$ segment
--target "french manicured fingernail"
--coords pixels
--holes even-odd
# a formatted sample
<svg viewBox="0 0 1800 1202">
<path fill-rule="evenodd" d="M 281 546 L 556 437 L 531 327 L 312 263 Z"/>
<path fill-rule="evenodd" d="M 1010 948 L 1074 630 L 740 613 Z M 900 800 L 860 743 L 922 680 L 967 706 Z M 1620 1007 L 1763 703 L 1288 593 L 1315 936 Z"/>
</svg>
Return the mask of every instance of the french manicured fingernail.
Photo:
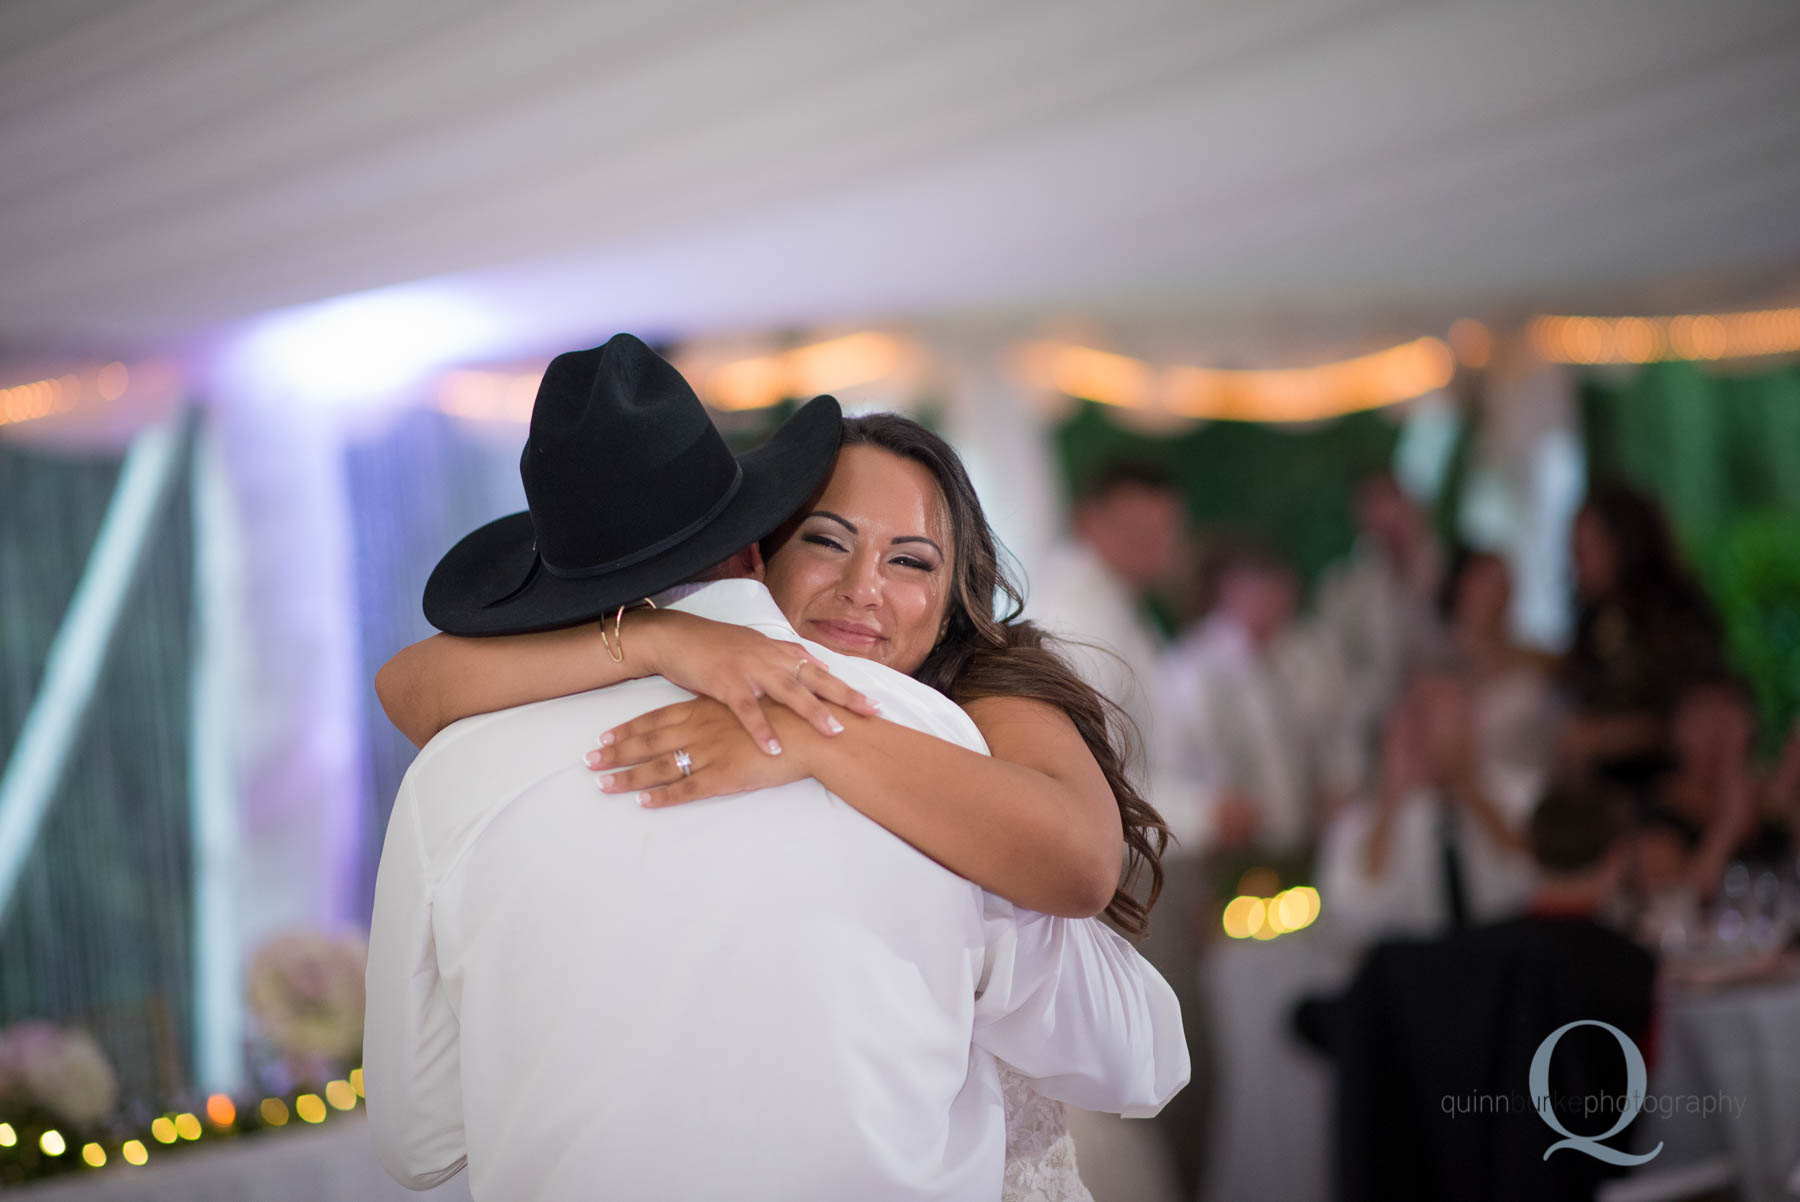
<svg viewBox="0 0 1800 1202">
<path fill-rule="evenodd" d="M 780 755 L 782 751 L 780 743 L 774 739 L 770 739 L 767 744 L 767 749 L 771 755 Z"/>
<path fill-rule="evenodd" d="M 615 740 L 615 733 L 610 731 L 600 735 L 597 746 L 600 748 L 605 748 L 611 745 Z"/>
<path fill-rule="evenodd" d="M 648 792 L 642 792 L 637 795 L 638 805 L 646 807 L 652 805 L 652 795 Z"/>
<path fill-rule="evenodd" d="M 881 702 L 877 699 L 873 698 L 864 698 L 871 709 L 879 713 L 882 708 Z"/>
<path fill-rule="evenodd" d="M 615 782 L 615 778 L 609 775 L 597 777 L 597 787 L 601 792 L 608 793 L 614 792 L 616 788 Z"/>
<path fill-rule="evenodd" d="M 585 760 L 588 767 L 593 768 L 599 767 L 604 761 L 604 756 L 602 752 L 598 750 L 592 750 L 586 753 Z"/>
<path fill-rule="evenodd" d="M 828 728 L 833 735 L 838 734 L 843 732 L 844 728 L 840 721 L 833 716 L 829 716 L 827 724 Z"/>
</svg>

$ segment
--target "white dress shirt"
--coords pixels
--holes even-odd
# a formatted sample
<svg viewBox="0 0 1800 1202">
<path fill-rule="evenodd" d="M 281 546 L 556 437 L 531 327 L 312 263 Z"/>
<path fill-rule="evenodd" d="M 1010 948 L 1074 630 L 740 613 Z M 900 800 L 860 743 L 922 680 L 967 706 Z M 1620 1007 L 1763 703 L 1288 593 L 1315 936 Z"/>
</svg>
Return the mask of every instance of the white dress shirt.
<svg viewBox="0 0 1800 1202">
<path fill-rule="evenodd" d="M 1256 845 L 1283 854 L 1301 850 L 1310 836 L 1319 788 L 1326 782 L 1328 754 L 1337 739 L 1313 724 L 1299 680 L 1317 683 L 1302 669 L 1297 647 L 1257 648 L 1239 622 L 1217 613 L 1194 628 L 1160 664 L 1156 688 L 1164 737 L 1164 757 L 1194 789 L 1201 830 L 1210 837 L 1217 805 L 1228 796 L 1240 796 L 1259 807 Z"/>
<path fill-rule="evenodd" d="M 1166 822 L 1176 841 L 1167 854 L 1177 856 L 1195 851 L 1206 835 L 1202 800 L 1166 751 L 1171 745 L 1156 690 L 1161 640 L 1130 590 L 1086 543 L 1070 542 L 1053 549 L 1031 587 L 1026 616 L 1057 639 L 1057 648 L 1078 676 L 1121 709 L 1133 724 L 1143 764 L 1132 766 L 1135 782 Z"/>
<path fill-rule="evenodd" d="M 1188 1080 L 1177 1004 L 1165 981 L 1101 924 L 1021 912 L 944 869 L 811 781 L 657 811 L 600 792 L 581 758 L 600 731 L 689 695 L 657 677 L 465 720 L 441 732 L 414 761 L 397 798 L 380 867 L 370 948 L 365 1073 L 372 1131 L 384 1165 L 402 1183 L 424 1189 L 468 1166 L 476 1199 L 996 1199 L 1001 1185 L 1004 1127 L 995 1057 L 1011 1063 L 1045 1095 L 1087 1108 L 1150 1115 Z M 882 703 L 884 717 L 985 753 L 976 727 L 948 698 L 877 664 L 806 644 L 838 677 Z M 759 583 L 722 580 L 675 602 L 675 608 L 797 639 Z"/>
</svg>

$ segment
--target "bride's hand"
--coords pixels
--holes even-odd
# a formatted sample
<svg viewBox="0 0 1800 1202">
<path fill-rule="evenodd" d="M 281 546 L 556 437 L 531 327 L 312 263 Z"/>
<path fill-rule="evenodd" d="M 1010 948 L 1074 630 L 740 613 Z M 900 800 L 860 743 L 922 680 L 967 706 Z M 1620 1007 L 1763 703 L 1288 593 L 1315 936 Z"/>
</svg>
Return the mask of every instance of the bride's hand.
<svg viewBox="0 0 1800 1202">
<path fill-rule="evenodd" d="M 775 639 L 748 628 L 710 620 L 678 611 L 660 610 L 640 616 L 641 636 L 649 639 L 654 673 L 691 692 L 721 703 L 735 716 L 754 743 L 771 756 L 780 754 L 780 746 L 758 700 L 767 697 L 785 706 L 827 736 L 839 733 L 841 727 L 823 703 L 827 701 L 866 716 L 876 716 L 880 707 L 832 675 L 822 663 L 798 644 Z M 625 633 L 631 635 L 629 616 Z"/>
<path fill-rule="evenodd" d="M 622 794 L 637 792 L 639 804 L 649 807 L 667 806 L 711 797 L 786 784 L 811 775 L 798 754 L 773 759 L 755 746 L 741 718 L 717 701 L 704 697 L 651 711 L 607 733 L 613 741 L 588 755 L 588 767 L 600 772 L 627 764 L 623 769 L 598 779 L 601 792 Z M 690 769 L 685 774 L 675 759 L 678 751 L 687 755 Z"/>
</svg>

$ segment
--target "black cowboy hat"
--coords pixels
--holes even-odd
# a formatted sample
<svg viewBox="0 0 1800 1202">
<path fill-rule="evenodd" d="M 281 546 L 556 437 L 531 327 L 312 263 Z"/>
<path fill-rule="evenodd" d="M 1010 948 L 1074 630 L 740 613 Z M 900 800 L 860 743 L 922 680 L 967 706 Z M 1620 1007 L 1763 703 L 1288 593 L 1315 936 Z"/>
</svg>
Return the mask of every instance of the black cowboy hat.
<svg viewBox="0 0 1800 1202">
<path fill-rule="evenodd" d="M 549 365 L 538 389 L 520 469 L 529 509 L 492 521 L 463 538 L 437 565 L 426 584 L 423 611 L 433 626 L 455 635 L 492 635 L 525 633 L 575 625 L 691 578 L 776 529 L 814 492 L 832 466 L 842 433 L 838 402 L 822 395 L 807 403 L 756 450 L 734 457 L 682 375 L 632 334 L 618 334 L 601 347 L 558 355 Z"/>
</svg>

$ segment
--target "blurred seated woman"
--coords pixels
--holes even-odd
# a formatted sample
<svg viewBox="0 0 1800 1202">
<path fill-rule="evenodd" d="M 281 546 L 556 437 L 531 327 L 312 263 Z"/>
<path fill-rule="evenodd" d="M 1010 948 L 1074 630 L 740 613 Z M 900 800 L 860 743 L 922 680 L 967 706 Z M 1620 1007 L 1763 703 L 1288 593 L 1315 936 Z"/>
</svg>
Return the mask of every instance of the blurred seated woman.
<svg viewBox="0 0 1800 1202">
<path fill-rule="evenodd" d="M 1572 539 L 1578 609 L 1574 643 L 1560 667 L 1560 684 L 1572 712 L 1560 745 L 1572 767 L 1584 767 L 1639 793 L 1667 766 L 1666 745 L 1675 703 L 1686 684 L 1724 671 L 1722 630 L 1710 601 L 1681 563 L 1660 507 L 1643 493 L 1613 484 L 1592 491 L 1575 518 Z"/>
<path fill-rule="evenodd" d="M 1755 727 L 1754 699 L 1741 680 L 1721 675 L 1693 682 L 1679 697 L 1671 725 L 1672 768 L 1652 781 L 1639 809 L 1637 828 L 1636 885 L 1646 903 L 1669 904 L 1670 900 L 1703 901 L 1717 892 L 1728 863 L 1737 860 L 1772 865 L 1782 861 L 1787 847 L 1791 780 L 1800 769 L 1800 738 L 1792 739 L 1775 771 L 1760 774 L 1752 765 L 1751 748 Z"/>
</svg>

